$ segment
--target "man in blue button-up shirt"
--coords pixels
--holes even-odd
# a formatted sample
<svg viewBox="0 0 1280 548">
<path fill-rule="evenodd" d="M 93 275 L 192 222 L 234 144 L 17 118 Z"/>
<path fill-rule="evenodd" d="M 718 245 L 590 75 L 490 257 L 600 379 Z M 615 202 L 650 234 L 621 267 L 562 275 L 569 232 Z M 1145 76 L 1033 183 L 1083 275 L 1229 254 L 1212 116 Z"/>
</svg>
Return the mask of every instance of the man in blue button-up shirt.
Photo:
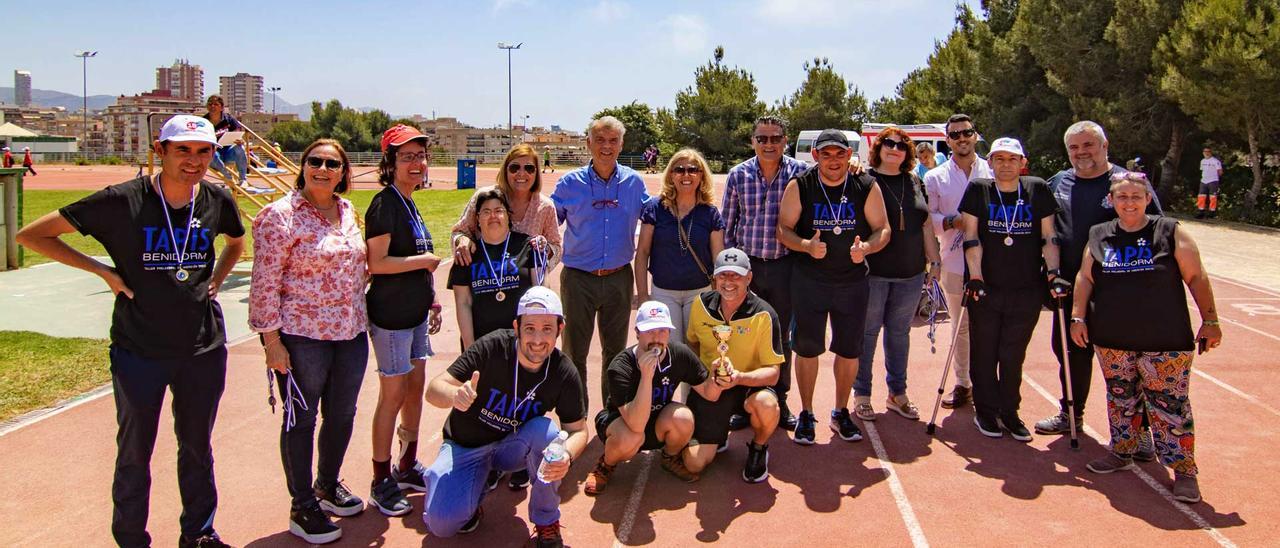
<svg viewBox="0 0 1280 548">
<path fill-rule="evenodd" d="M 588 165 L 569 172 L 560 178 L 551 197 L 556 209 L 559 222 L 566 225 L 561 286 L 565 322 L 564 347 L 577 368 L 583 384 L 584 409 L 588 403 L 586 359 L 598 314 L 603 359 L 605 363 L 623 350 L 626 344 L 634 281 L 631 263 L 634 257 L 636 230 L 642 207 L 650 199 L 640 174 L 616 161 L 622 149 L 625 127 L 615 117 L 605 116 L 592 121 L 588 128 L 588 148 L 593 158 Z M 608 388 L 601 375 L 602 402 L 608 400 Z"/>
</svg>

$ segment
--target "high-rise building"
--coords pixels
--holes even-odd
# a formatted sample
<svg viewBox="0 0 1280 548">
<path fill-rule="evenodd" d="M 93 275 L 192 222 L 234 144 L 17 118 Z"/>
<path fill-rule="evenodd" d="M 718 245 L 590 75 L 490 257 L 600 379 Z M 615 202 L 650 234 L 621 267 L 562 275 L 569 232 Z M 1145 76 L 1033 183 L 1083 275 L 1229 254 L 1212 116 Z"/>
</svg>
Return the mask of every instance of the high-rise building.
<svg viewBox="0 0 1280 548">
<path fill-rule="evenodd" d="M 31 73 L 23 70 L 14 70 L 14 84 L 15 102 L 18 106 L 23 107 L 30 106 L 31 102 Z"/>
<path fill-rule="evenodd" d="M 246 73 L 238 73 L 233 76 L 219 76 L 220 88 L 220 94 L 224 100 L 225 108 L 234 115 L 263 112 L 264 96 L 263 87 L 264 81 L 262 76 L 251 75 Z"/>
<path fill-rule="evenodd" d="M 202 68 L 198 65 L 191 65 L 187 59 L 176 59 L 171 67 L 157 67 L 156 72 L 156 90 L 167 91 L 175 98 L 204 102 L 204 77 Z"/>
<path fill-rule="evenodd" d="M 119 96 L 115 104 L 106 108 L 102 115 L 105 123 L 106 152 L 123 155 L 127 158 L 144 156 L 154 140 L 158 138 L 159 128 L 169 116 L 176 113 L 203 113 L 204 106 L 201 100 L 176 97 L 168 90 L 156 90 L 132 96 Z M 147 118 L 149 113 L 163 113 L 152 118 L 151 134 L 148 134 Z"/>
</svg>

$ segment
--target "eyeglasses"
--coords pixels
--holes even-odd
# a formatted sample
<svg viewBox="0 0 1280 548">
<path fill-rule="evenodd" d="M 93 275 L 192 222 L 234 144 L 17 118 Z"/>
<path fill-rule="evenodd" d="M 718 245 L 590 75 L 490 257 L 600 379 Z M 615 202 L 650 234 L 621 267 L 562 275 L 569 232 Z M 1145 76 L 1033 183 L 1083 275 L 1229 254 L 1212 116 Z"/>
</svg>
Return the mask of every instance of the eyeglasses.
<svg viewBox="0 0 1280 548">
<path fill-rule="evenodd" d="M 967 129 L 955 131 L 951 131 L 947 133 L 948 137 L 953 140 L 957 140 L 963 137 L 972 137 L 976 134 L 976 130 L 971 128 Z"/>
<path fill-rule="evenodd" d="M 785 135 L 755 135 L 754 139 L 757 144 L 780 144 L 785 141 Z"/>
<path fill-rule="evenodd" d="M 397 154 L 396 158 L 400 162 L 406 163 L 415 162 L 420 162 L 425 161 L 428 157 L 428 153 L 424 152 L 417 153 L 407 153 Z"/>
<path fill-rule="evenodd" d="M 592 207 L 596 209 L 613 209 L 619 207 L 620 203 L 619 199 L 602 199 L 600 200 L 596 200 L 592 202 Z"/>
<path fill-rule="evenodd" d="M 507 166 L 508 173 L 513 174 L 517 174 L 522 169 L 528 174 L 535 174 L 537 171 L 537 167 L 532 164 L 520 164 L 512 163 Z"/>
<path fill-rule="evenodd" d="M 899 141 L 889 138 L 883 138 L 879 141 L 882 146 L 892 149 L 896 149 L 905 152 L 911 149 L 911 145 L 907 142 L 903 141 Z"/>
<path fill-rule="evenodd" d="M 695 175 L 699 174 L 703 170 L 698 166 L 676 166 L 671 169 L 672 173 L 679 175 Z"/>
<path fill-rule="evenodd" d="M 478 217 L 482 218 L 487 217 L 504 216 L 508 214 L 508 211 L 504 208 L 494 208 L 490 209 L 483 209 L 478 211 Z"/>
<path fill-rule="evenodd" d="M 343 164 L 342 160 L 321 158 L 317 157 L 309 157 L 307 160 L 307 165 L 312 168 L 319 169 L 323 167 L 332 170 L 338 170 L 342 168 Z"/>
</svg>

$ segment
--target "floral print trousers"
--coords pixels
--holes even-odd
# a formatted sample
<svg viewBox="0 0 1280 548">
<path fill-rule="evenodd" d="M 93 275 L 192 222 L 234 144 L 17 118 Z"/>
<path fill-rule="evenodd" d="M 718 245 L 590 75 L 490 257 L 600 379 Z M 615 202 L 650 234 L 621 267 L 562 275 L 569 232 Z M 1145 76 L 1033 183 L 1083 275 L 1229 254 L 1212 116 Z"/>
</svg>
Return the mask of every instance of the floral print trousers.
<svg viewBox="0 0 1280 548">
<path fill-rule="evenodd" d="M 1139 352 L 1095 347 L 1106 383 L 1108 415 L 1113 452 L 1120 455 L 1131 455 L 1137 450 L 1144 406 L 1148 415 L 1156 451 L 1162 463 L 1185 475 L 1195 476 L 1198 472 L 1194 457 L 1194 425 L 1189 398 L 1189 381 L 1194 353 L 1189 351 L 1155 352 Z"/>
</svg>

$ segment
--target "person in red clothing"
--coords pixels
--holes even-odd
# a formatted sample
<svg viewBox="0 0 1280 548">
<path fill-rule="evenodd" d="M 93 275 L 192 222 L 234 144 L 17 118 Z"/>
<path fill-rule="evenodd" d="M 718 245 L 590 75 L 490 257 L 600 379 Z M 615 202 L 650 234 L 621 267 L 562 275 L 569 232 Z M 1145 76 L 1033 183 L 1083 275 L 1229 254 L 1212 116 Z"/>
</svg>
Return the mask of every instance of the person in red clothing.
<svg viewBox="0 0 1280 548">
<path fill-rule="evenodd" d="M 3 147 L 3 162 L 2 166 L 5 168 L 11 168 L 14 164 L 14 160 L 11 152 L 9 147 Z"/>
<path fill-rule="evenodd" d="M 33 160 L 30 149 L 29 147 L 24 147 L 23 167 L 33 176 L 37 175 L 37 173 L 34 169 L 33 164 Z M 11 165 L 11 158 L 9 158 L 10 163 Z M 6 157 L 8 154 L 6 151 Z"/>
</svg>

